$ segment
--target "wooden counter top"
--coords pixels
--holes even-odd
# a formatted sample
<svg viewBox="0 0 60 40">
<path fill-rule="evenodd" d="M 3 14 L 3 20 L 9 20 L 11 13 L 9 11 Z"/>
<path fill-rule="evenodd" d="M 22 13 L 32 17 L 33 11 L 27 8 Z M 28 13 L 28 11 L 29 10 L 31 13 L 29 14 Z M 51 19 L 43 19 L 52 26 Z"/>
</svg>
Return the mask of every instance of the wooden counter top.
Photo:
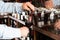
<svg viewBox="0 0 60 40">
<path fill-rule="evenodd" d="M 52 33 L 52 32 L 44 30 L 38 27 L 34 27 L 34 30 L 39 32 L 47 36 L 56 40 L 60 40 L 60 35 Z"/>
</svg>

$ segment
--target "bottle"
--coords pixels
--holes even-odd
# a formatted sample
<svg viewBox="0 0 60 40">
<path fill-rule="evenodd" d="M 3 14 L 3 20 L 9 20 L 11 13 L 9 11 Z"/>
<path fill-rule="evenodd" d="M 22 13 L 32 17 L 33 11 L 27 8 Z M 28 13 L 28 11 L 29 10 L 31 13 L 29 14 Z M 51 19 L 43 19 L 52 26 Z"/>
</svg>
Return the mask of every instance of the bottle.
<svg viewBox="0 0 60 40">
<path fill-rule="evenodd" d="M 38 13 L 37 17 L 38 16 L 37 18 L 39 19 L 37 19 L 38 21 L 37 25 L 38 23 L 38 27 L 42 27 L 41 22 L 41 13 Z"/>
<path fill-rule="evenodd" d="M 43 27 L 44 23 L 44 11 L 42 11 L 41 16 L 41 24 Z"/>
<path fill-rule="evenodd" d="M 53 11 L 52 11 L 50 15 L 50 24 L 54 23 L 54 19 L 55 15 Z"/>
<path fill-rule="evenodd" d="M 21 14 L 21 20 L 25 21 L 24 20 L 25 16 L 24 18 L 25 14 L 24 10 Z"/>
<path fill-rule="evenodd" d="M 54 29 L 55 31 L 54 26 L 55 18 L 55 14 L 53 10 L 50 15 L 50 23 L 51 27 L 50 25 L 49 30 L 50 31 L 54 33 Z"/>
</svg>

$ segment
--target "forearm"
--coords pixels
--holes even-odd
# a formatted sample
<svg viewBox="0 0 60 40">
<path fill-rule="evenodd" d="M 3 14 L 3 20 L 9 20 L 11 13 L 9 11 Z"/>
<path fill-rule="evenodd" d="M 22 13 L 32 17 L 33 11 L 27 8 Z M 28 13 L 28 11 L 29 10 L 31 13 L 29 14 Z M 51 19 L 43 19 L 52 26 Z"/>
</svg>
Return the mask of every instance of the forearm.
<svg viewBox="0 0 60 40">
<path fill-rule="evenodd" d="M 17 2 L 13 5 L 15 6 L 15 10 L 18 14 L 19 13 L 23 10 L 22 7 L 23 3 L 17 3 Z"/>
<path fill-rule="evenodd" d="M 21 32 L 19 28 L 15 28 L 7 27 L 4 32 L 3 37 L 3 39 L 8 39 L 17 38 L 21 38 Z"/>
<path fill-rule="evenodd" d="M 21 32 L 20 28 L 16 28 L 8 27 L 5 25 L 0 25 L 0 39 L 9 39 L 16 38 L 20 38 L 21 36 Z"/>
<path fill-rule="evenodd" d="M 7 13 L 19 12 L 22 10 L 22 3 L 12 3 L 8 2 L 10 3 L 4 3 L 1 5 L 0 3 L 0 12 L 9 12 Z"/>
</svg>

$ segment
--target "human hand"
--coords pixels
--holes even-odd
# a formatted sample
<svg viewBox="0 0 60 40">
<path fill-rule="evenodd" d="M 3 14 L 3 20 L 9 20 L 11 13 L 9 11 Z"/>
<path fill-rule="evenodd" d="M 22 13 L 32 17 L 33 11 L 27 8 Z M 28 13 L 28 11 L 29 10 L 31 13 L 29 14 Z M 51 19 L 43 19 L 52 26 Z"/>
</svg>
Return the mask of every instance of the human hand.
<svg viewBox="0 0 60 40">
<path fill-rule="evenodd" d="M 53 1 L 51 0 L 49 0 L 45 2 L 45 6 L 48 10 L 49 9 L 53 8 Z"/>
<path fill-rule="evenodd" d="M 35 9 L 33 5 L 29 2 L 25 2 L 24 4 L 23 2 L 22 8 L 25 10 L 32 11 L 30 10 L 34 11 Z"/>
<path fill-rule="evenodd" d="M 23 37 L 27 37 L 28 33 L 29 33 L 29 29 L 26 27 L 24 26 L 20 28 L 21 32 L 21 36 Z"/>
<path fill-rule="evenodd" d="M 58 20 L 54 25 L 55 28 L 60 29 L 60 20 Z"/>
</svg>

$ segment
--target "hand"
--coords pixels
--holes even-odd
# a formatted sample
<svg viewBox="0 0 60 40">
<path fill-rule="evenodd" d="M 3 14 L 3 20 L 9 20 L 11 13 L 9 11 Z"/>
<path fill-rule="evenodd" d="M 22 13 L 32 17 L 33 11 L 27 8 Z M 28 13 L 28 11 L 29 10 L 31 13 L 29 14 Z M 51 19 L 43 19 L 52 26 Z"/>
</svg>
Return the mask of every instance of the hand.
<svg viewBox="0 0 60 40">
<path fill-rule="evenodd" d="M 25 2 L 24 4 L 23 2 L 22 8 L 25 10 L 32 11 L 30 10 L 34 11 L 35 9 L 33 5 L 29 2 Z"/>
<path fill-rule="evenodd" d="M 54 27 L 60 29 L 60 20 L 59 20 L 55 23 Z"/>
<path fill-rule="evenodd" d="M 21 36 L 26 37 L 27 37 L 28 33 L 29 33 L 29 29 L 26 27 L 22 27 L 20 28 L 21 32 Z"/>
<path fill-rule="evenodd" d="M 48 10 L 49 9 L 53 8 L 53 1 L 51 0 L 49 0 L 45 2 L 45 6 Z"/>
</svg>

